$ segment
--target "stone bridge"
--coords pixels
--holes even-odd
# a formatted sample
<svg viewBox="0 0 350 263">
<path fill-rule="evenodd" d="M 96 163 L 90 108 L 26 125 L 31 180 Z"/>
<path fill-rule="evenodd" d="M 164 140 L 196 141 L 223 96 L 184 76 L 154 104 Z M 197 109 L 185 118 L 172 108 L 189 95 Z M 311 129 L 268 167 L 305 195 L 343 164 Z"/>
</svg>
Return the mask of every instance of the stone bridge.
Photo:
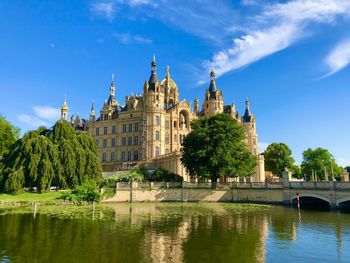
<svg viewBox="0 0 350 263">
<path fill-rule="evenodd" d="M 293 205 L 297 204 L 298 196 L 301 206 L 311 207 L 312 206 L 321 206 L 333 208 L 350 208 L 350 182 L 290 182 L 286 185 L 285 183 L 283 186 L 284 192 L 285 202 L 289 202 Z"/>
<path fill-rule="evenodd" d="M 288 180 L 279 183 L 255 182 L 243 182 L 221 183 L 212 184 L 210 183 L 168 183 L 164 182 L 138 183 L 117 183 L 115 196 L 105 200 L 105 202 L 147 202 L 158 201 L 162 202 L 166 201 L 185 202 L 189 201 L 196 202 L 241 202 L 264 203 L 277 203 L 296 206 L 298 198 L 301 208 L 311 207 L 312 208 L 322 208 L 326 209 L 343 208 L 350 209 L 350 182 L 291 182 Z"/>
</svg>

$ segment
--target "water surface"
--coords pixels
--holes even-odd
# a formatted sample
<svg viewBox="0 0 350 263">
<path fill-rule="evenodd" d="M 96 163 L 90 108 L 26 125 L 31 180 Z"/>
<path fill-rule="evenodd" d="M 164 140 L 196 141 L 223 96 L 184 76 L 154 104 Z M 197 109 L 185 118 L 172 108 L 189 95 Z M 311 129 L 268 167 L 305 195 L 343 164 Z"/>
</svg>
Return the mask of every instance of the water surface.
<svg viewBox="0 0 350 263">
<path fill-rule="evenodd" d="M 44 207 L 8 208 L 0 207 L 0 262 L 217 262 L 350 262 L 350 214 L 342 214 L 338 212 L 300 211 L 286 207 L 232 204 L 207 204 L 149 203 L 147 204 L 117 204 L 94 208 L 90 207 Z"/>
</svg>

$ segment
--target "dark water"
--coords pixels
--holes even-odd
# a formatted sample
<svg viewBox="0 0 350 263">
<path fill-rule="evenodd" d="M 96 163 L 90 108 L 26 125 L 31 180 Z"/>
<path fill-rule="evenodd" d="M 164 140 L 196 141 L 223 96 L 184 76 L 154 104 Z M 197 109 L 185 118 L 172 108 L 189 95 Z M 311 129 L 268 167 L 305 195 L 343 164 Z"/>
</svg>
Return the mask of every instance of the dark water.
<svg viewBox="0 0 350 263">
<path fill-rule="evenodd" d="M 0 208 L 0 262 L 350 262 L 350 214 L 345 214 L 330 212 L 302 211 L 299 215 L 297 210 L 289 208 L 251 205 L 217 204 L 120 204 L 108 206 L 108 209 L 98 209 L 93 212 L 70 211 L 56 215 L 50 209 L 38 208 L 38 212 L 35 216 L 30 210 L 8 214 L 1 213 L 5 208 Z"/>
</svg>

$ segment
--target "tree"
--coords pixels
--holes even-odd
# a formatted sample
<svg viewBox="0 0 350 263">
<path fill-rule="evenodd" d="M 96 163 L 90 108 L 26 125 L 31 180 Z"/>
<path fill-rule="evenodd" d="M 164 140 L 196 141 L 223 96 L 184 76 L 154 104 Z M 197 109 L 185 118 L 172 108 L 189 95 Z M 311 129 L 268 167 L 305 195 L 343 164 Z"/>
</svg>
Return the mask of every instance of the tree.
<svg viewBox="0 0 350 263">
<path fill-rule="evenodd" d="M 292 155 L 292 151 L 290 149 L 286 144 L 282 143 L 271 143 L 267 148 L 264 153 L 265 161 L 265 169 L 268 171 L 272 172 L 274 176 L 282 177 L 282 173 L 286 167 L 290 170 L 292 171 L 294 167 L 293 166 L 295 161 L 291 155 Z"/>
<path fill-rule="evenodd" d="M 309 180 L 313 180 L 312 175 L 315 174 L 319 180 L 325 180 L 327 175 L 329 180 L 331 180 L 331 176 L 333 172 L 334 177 L 338 177 L 342 171 L 342 168 L 338 166 L 332 154 L 327 150 L 322 148 L 310 149 L 310 148 L 303 152 L 303 160 L 301 165 L 302 173 L 306 175 Z"/>
<path fill-rule="evenodd" d="M 52 185 L 58 186 L 60 188 L 69 188 L 73 189 L 87 181 L 93 181 L 97 183 L 102 179 L 102 169 L 98 158 L 96 145 L 90 135 L 85 132 L 75 132 L 71 126 L 65 121 L 58 121 L 51 130 L 41 127 L 35 131 L 30 131 L 12 145 L 11 149 L 4 157 L 0 165 L 0 191 L 15 193 L 23 190 L 24 187 L 35 188 L 40 192 L 49 190 Z"/>
<path fill-rule="evenodd" d="M 209 179 L 215 183 L 220 176 L 228 176 L 232 177 L 243 176 L 251 176 L 254 172 L 256 164 L 256 159 L 249 151 L 244 141 L 245 137 L 244 129 L 231 117 L 225 114 L 217 114 L 213 116 L 204 117 L 194 121 L 191 124 L 192 130 L 184 139 L 183 144 L 181 162 L 186 168 L 190 176 L 195 177 L 202 181 Z"/>
<path fill-rule="evenodd" d="M 3 156 L 7 153 L 11 145 L 15 143 L 19 136 L 19 129 L 14 126 L 9 122 L 0 114 L 0 160 L 1 160 Z"/>
</svg>

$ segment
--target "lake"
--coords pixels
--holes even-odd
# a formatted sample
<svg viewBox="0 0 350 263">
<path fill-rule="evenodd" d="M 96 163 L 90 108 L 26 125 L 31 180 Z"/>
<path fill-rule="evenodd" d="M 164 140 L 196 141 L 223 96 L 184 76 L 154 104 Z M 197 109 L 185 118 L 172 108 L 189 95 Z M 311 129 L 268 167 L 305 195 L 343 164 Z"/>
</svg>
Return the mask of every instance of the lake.
<svg viewBox="0 0 350 263">
<path fill-rule="evenodd" d="M 299 210 L 287 207 L 244 204 L 198 203 L 140 203 L 136 204 L 117 204 L 79 207 L 75 206 L 47 207 L 43 206 L 33 207 L 0 207 L 0 262 L 154 262 L 326 262 L 350 262 L 350 214 L 324 211 Z"/>
</svg>

